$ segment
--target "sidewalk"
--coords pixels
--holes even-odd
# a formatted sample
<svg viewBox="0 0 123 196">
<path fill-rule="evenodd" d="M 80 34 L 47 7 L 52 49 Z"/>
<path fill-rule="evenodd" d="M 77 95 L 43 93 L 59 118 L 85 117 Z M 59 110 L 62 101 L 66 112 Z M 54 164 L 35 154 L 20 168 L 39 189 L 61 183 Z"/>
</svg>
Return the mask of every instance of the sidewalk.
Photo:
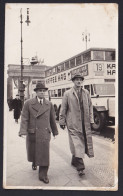
<svg viewBox="0 0 123 196">
<path fill-rule="evenodd" d="M 50 165 L 48 175 L 50 182 L 49 184 L 45 184 L 38 179 L 38 169 L 34 172 L 31 167 L 31 163 L 27 161 L 25 139 L 18 136 L 20 121 L 19 124 L 15 124 L 13 117 L 13 113 L 8 111 L 7 116 L 7 123 L 5 133 L 5 137 L 7 137 L 6 142 L 6 152 L 5 154 L 6 160 L 4 164 L 4 185 L 11 189 L 13 188 L 16 189 L 20 188 L 25 189 L 55 189 L 55 187 L 59 189 L 87 189 L 92 186 L 91 190 L 97 187 L 100 189 L 99 187 L 112 187 L 114 183 L 114 172 L 113 168 L 114 148 L 114 144 L 111 143 L 95 137 L 93 137 L 95 157 L 90 159 L 85 155 L 84 161 L 86 166 L 85 173 L 86 175 L 81 178 L 79 177 L 77 172 L 75 168 L 71 166 L 71 153 L 70 153 L 68 137 L 67 130 L 63 130 L 58 127 L 59 131 L 59 135 L 54 140 L 53 136 L 51 140 L 50 151 Z"/>
</svg>

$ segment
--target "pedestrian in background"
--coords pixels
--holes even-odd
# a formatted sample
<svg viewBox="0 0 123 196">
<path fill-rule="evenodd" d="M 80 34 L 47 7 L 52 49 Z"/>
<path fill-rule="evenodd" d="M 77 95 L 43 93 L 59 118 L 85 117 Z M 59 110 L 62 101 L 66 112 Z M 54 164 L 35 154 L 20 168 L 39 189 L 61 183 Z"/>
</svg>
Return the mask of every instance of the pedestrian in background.
<svg viewBox="0 0 123 196">
<path fill-rule="evenodd" d="M 58 133 L 58 132 L 55 120 L 55 115 L 54 108 L 51 102 L 47 100 L 44 98 L 45 92 L 48 88 L 46 88 L 44 84 L 40 83 L 39 82 L 34 90 L 36 93 L 36 97 L 26 101 L 22 111 L 21 122 L 19 136 L 26 135 L 27 156 L 29 162 L 32 162 L 32 169 L 35 170 L 37 169 L 37 166 L 39 166 L 39 180 L 43 181 L 45 183 L 49 183 L 49 180 L 47 174 L 49 166 L 49 153 L 50 147 L 51 133 L 51 131 L 54 137 L 59 134 Z"/>
<path fill-rule="evenodd" d="M 19 94 L 17 94 L 15 99 L 13 99 L 12 103 L 12 107 L 14 110 L 14 118 L 16 123 L 18 123 L 18 119 L 20 118 L 22 107 L 22 102 L 19 97 Z"/>
<path fill-rule="evenodd" d="M 93 109 L 91 99 L 88 91 L 82 88 L 81 86 L 84 79 L 84 77 L 79 74 L 75 74 L 72 78 L 74 85 L 71 89 L 65 92 L 64 95 L 62 102 L 59 119 L 59 123 L 61 128 L 64 129 L 66 125 L 68 130 L 70 149 L 72 154 L 72 159 L 71 164 L 76 167 L 76 168 L 78 172 L 79 176 L 85 175 L 84 171 L 85 167 L 83 159 L 85 153 L 90 157 L 94 157 L 93 148 L 92 138 L 91 133 L 91 124 L 94 123 L 93 116 Z"/>
<path fill-rule="evenodd" d="M 10 98 L 6 101 L 8 101 L 9 111 L 12 111 L 13 107 L 12 109 L 13 105 L 12 107 L 13 97 L 11 95 Z"/>
</svg>

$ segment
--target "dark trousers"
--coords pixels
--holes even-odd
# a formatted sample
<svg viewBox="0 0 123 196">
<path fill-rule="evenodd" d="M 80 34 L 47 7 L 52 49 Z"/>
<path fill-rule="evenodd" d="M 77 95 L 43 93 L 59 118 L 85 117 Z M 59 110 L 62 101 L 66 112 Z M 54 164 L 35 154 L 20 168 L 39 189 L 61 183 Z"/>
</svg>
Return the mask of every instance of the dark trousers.
<svg viewBox="0 0 123 196">
<path fill-rule="evenodd" d="M 77 171 L 84 170 L 85 168 L 84 162 L 82 158 L 75 157 L 73 154 L 72 159 L 72 160 L 71 164 L 76 167 Z"/>
<path fill-rule="evenodd" d="M 50 167 L 46 166 L 39 166 L 39 179 L 45 179 L 43 178 L 47 177 L 48 168 Z"/>
</svg>

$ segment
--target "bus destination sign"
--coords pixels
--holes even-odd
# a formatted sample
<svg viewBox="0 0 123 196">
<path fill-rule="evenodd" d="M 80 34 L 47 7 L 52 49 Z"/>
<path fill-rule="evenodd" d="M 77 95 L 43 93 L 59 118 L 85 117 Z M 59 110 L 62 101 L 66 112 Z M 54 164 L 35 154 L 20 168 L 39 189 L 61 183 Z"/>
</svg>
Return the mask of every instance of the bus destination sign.
<svg viewBox="0 0 123 196">
<path fill-rule="evenodd" d="M 112 63 L 94 63 L 94 70 L 95 76 L 104 76 L 104 74 L 105 72 L 105 75 L 110 76 L 112 76 L 116 74 L 116 64 Z"/>
<path fill-rule="evenodd" d="M 78 73 L 82 75 L 83 76 L 87 76 L 88 74 L 88 64 L 85 65 L 79 68 L 75 69 L 71 71 L 71 77 L 72 77 L 76 74 Z"/>
</svg>

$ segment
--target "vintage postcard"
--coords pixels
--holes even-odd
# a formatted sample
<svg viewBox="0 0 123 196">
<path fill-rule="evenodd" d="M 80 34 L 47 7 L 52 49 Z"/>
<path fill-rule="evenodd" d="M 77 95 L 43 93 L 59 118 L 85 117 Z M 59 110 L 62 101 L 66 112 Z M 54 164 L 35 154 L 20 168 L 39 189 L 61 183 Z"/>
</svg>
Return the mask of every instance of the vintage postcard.
<svg viewBox="0 0 123 196">
<path fill-rule="evenodd" d="M 118 191 L 118 4 L 112 3 L 73 3 L 53 4 L 41 3 L 37 4 L 17 3 L 6 3 L 5 10 L 5 53 L 4 76 L 4 144 L 3 185 L 3 189 L 29 189 L 62 190 L 83 190 Z"/>
</svg>

